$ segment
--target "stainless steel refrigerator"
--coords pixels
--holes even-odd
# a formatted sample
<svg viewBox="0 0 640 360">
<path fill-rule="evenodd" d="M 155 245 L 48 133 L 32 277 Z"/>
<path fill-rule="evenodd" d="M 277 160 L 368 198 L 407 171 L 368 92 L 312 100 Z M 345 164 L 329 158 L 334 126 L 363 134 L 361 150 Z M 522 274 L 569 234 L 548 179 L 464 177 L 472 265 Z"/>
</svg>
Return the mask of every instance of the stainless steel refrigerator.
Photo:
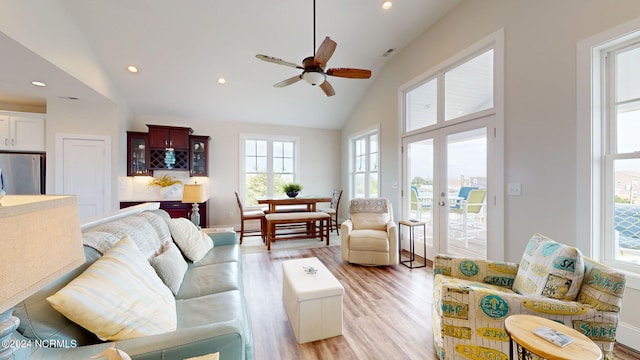
<svg viewBox="0 0 640 360">
<path fill-rule="evenodd" d="M 41 194 L 45 194 L 45 154 L 37 153 L 0 153 L 0 189 L 4 189 L 7 195 Z"/>
</svg>

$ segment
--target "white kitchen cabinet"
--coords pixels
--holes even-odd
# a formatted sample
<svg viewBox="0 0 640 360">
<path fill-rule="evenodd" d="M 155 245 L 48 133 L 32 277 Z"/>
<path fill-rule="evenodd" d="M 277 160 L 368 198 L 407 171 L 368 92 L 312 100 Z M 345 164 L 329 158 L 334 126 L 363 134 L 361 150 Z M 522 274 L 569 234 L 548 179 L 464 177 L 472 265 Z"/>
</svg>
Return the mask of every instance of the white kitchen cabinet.
<svg viewBox="0 0 640 360">
<path fill-rule="evenodd" d="M 30 151 L 45 152 L 45 123 L 44 114 L 21 113 L 13 112 L 8 113 L 0 112 L 0 150 L 15 151 Z"/>
</svg>

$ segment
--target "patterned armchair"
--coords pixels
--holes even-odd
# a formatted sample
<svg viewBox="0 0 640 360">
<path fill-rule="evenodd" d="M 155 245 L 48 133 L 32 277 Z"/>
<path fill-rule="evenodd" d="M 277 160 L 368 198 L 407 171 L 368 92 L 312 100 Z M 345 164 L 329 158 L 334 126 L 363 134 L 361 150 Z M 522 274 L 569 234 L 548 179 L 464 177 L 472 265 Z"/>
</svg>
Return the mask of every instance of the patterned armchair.
<svg viewBox="0 0 640 360">
<path fill-rule="evenodd" d="M 521 264 L 438 255 L 434 260 L 434 283 L 433 324 L 434 343 L 438 357 L 442 359 L 509 359 L 509 337 L 504 328 L 504 319 L 510 315 L 519 314 L 536 315 L 554 320 L 576 329 L 594 341 L 603 351 L 605 359 L 612 359 L 621 302 L 625 287 L 625 274 L 581 255 L 577 249 L 556 242 L 536 233 L 528 243 Z"/>
<path fill-rule="evenodd" d="M 366 265 L 395 265 L 399 263 L 399 257 L 397 227 L 393 219 L 393 214 L 391 204 L 388 199 L 382 198 L 352 199 L 349 208 L 350 218 L 341 224 L 341 239 L 342 259 L 349 262 Z"/>
</svg>

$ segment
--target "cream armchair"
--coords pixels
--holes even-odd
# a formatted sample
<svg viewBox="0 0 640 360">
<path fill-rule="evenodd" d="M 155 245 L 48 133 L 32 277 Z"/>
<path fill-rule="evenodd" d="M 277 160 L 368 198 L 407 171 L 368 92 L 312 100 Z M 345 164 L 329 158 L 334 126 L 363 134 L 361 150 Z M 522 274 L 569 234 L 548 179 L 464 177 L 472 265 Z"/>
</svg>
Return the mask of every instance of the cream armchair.
<svg viewBox="0 0 640 360">
<path fill-rule="evenodd" d="M 341 228 L 342 232 L 341 237 L 342 259 L 349 262 L 365 265 L 395 265 L 399 263 L 397 226 L 393 220 L 393 213 L 391 204 L 387 198 L 361 198 L 351 200 L 349 208 L 350 219 L 342 223 Z"/>
</svg>

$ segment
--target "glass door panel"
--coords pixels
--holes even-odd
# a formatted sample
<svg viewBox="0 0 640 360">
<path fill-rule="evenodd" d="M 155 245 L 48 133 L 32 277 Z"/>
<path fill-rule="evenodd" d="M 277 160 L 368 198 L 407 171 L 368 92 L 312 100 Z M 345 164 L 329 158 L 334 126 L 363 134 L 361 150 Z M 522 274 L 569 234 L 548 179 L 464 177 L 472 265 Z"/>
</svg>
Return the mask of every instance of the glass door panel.
<svg viewBox="0 0 640 360">
<path fill-rule="evenodd" d="M 433 194 L 434 172 L 434 139 L 425 139 L 412 142 L 407 144 L 406 149 L 407 178 L 408 183 L 404 187 L 408 189 L 409 195 L 407 197 L 409 201 L 407 210 L 405 212 L 410 220 L 416 220 L 426 222 L 427 233 L 426 237 L 428 258 L 432 259 L 433 239 Z M 416 231 L 417 242 L 424 241 L 422 232 Z M 416 245 L 416 250 L 420 247 Z"/>
<path fill-rule="evenodd" d="M 446 217 L 448 222 L 447 227 L 447 239 L 446 248 L 448 254 L 482 258 L 486 258 L 487 246 L 487 213 L 486 209 L 487 179 L 487 132 L 485 127 L 446 135 L 447 153 L 446 171 L 447 175 L 447 201 L 444 207 L 448 213 Z"/>
</svg>

